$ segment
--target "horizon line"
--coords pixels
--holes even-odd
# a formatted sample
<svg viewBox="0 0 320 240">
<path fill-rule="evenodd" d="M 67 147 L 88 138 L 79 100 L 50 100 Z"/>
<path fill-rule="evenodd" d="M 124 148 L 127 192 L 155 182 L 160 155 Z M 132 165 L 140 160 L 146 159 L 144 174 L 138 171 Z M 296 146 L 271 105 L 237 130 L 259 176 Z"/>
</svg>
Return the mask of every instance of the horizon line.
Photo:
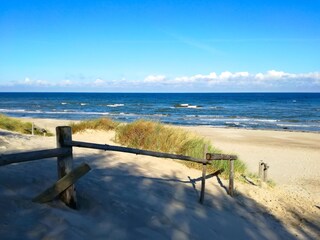
<svg viewBox="0 0 320 240">
<path fill-rule="evenodd" d="M 310 92 L 312 91 L 306 92 L 286 91 L 279 91 L 267 92 L 261 91 L 234 92 L 189 92 L 93 92 L 95 91 L 91 92 L 87 91 L 86 92 L 76 91 L 65 91 L 67 92 L 59 91 L 51 91 L 47 92 L 41 91 L 7 91 L 1 92 L 0 90 L 0 93 L 107 93 L 112 94 L 112 93 L 139 94 L 147 93 L 154 94 L 182 94 L 188 93 L 191 94 L 205 94 L 224 93 L 320 93 L 320 91 L 318 92 Z"/>
</svg>

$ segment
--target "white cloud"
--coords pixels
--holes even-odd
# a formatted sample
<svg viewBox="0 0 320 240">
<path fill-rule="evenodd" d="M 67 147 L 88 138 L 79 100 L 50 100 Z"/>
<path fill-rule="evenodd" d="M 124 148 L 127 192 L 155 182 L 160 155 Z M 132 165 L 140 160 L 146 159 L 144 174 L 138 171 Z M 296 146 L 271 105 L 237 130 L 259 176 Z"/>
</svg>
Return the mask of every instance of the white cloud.
<svg viewBox="0 0 320 240">
<path fill-rule="evenodd" d="M 231 72 L 225 71 L 226 72 L 222 72 L 219 76 L 219 79 L 224 80 L 226 80 L 232 78 L 233 74 Z"/>
<path fill-rule="evenodd" d="M 24 84 L 28 85 L 32 84 L 32 82 L 27 76 L 24 80 L 23 82 L 22 80 L 22 84 Z"/>
<path fill-rule="evenodd" d="M 266 80 L 284 80 L 286 79 L 295 78 L 299 76 L 296 74 L 292 74 L 281 71 L 271 70 L 269 71 L 267 71 L 264 75 L 263 73 L 259 73 L 255 75 L 255 79 L 263 81 Z"/>
<path fill-rule="evenodd" d="M 202 82 L 206 82 L 210 84 L 210 85 L 219 84 L 223 84 L 232 81 L 242 80 L 251 77 L 249 73 L 247 72 L 237 72 L 233 73 L 228 71 L 226 71 L 219 74 L 212 72 L 210 74 L 206 75 L 199 74 L 191 76 L 176 77 L 174 80 L 175 80 L 175 82 L 187 83 Z"/>
<path fill-rule="evenodd" d="M 20 81 L 11 81 L 0 84 L 9 89 L 17 89 L 40 90 L 43 88 L 55 90 L 62 90 L 64 89 L 81 91 L 82 89 L 86 91 L 90 90 L 113 91 L 113 90 L 120 91 L 142 91 L 146 90 L 155 91 L 180 91 L 193 89 L 196 91 L 253 91 L 305 91 L 320 91 L 320 72 L 294 73 L 274 70 L 270 70 L 263 73 L 250 73 L 246 71 L 233 72 L 225 71 L 220 73 L 212 72 L 208 74 L 198 74 L 187 76 L 178 76 L 170 78 L 164 75 L 148 75 L 143 79 L 137 80 L 128 80 L 124 78 L 120 79 L 107 80 L 99 78 L 85 81 L 81 79 L 77 80 L 64 80 L 55 82 L 39 79 L 34 79 L 27 77 Z"/>
<path fill-rule="evenodd" d="M 63 86 L 71 86 L 75 84 L 73 81 L 69 80 L 65 80 L 61 81 L 58 85 Z"/>
<path fill-rule="evenodd" d="M 27 77 L 22 81 L 21 81 L 17 83 L 21 85 L 34 86 L 53 86 L 53 84 L 48 81 L 44 80 L 33 80 L 28 77 Z"/>
<path fill-rule="evenodd" d="M 207 75 L 198 74 L 193 76 L 187 77 L 189 76 L 177 77 L 173 80 L 177 83 L 191 83 L 201 81 L 207 82 L 208 81 L 213 81 L 217 79 L 218 79 L 217 73 L 213 72 Z"/>
<path fill-rule="evenodd" d="M 247 72 L 237 72 L 233 75 L 236 77 L 248 77 L 251 75 Z"/>
<path fill-rule="evenodd" d="M 227 71 L 222 72 L 219 74 L 213 72 L 207 75 L 200 74 L 189 76 L 176 77 L 173 81 L 175 83 L 207 83 L 210 85 L 260 85 L 276 86 L 280 84 L 297 85 L 302 85 L 319 84 L 320 80 L 320 72 L 304 73 L 297 74 L 284 72 L 282 71 L 270 70 L 265 73 L 261 73 L 253 74 L 245 71 L 241 72 L 234 72 L 234 73 Z"/>
<path fill-rule="evenodd" d="M 145 83 L 157 83 L 166 81 L 166 76 L 162 75 L 151 75 L 147 76 L 144 80 Z"/>
<path fill-rule="evenodd" d="M 93 80 L 93 85 L 96 86 L 104 86 L 106 83 L 106 81 L 99 78 L 97 78 L 94 82 Z"/>
<path fill-rule="evenodd" d="M 320 80 L 320 72 L 298 73 L 300 74 L 287 73 L 282 71 L 270 70 L 271 71 L 267 71 L 265 74 L 261 73 L 256 74 L 255 77 L 256 80 L 265 81 L 272 81 L 291 80 L 298 80 L 302 81 L 313 80 Z"/>
</svg>

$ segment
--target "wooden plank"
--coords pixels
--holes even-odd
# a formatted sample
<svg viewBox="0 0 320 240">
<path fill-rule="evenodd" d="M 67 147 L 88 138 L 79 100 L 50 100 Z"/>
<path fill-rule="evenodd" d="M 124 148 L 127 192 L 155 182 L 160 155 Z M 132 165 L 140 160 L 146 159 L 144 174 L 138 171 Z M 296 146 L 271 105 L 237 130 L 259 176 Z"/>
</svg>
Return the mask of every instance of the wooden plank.
<svg viewBox="0 0 320 240">
<path fill-rule="evenodd" d="M 67 126 L 56 127 L 56 133 L 57 147 L 59 147 L 64 148 L 68 150 L 68 154 L 64 156 L 60 157 L 57 158 L 57 162 L 58 178 L 59 179 L 63 177 L 67 174 L 71 172 L 73 168 L 73 160 L 72 147 L 63 145 L 67 141 L 72 141 L 72 134 L 71 127 Z M 77 206 L 76 194 L 74 185 L 71 185 L 64 191 L 60 194 L 60 199 L 68 206 L 76 210 Z"/>
<path fill-rule="evenodd" d="M 0 155 L 0 166 L 9 165 L 9 164 L 26 162 L 48 158 L 65 156 L 69 151 L 68 149 L 58 148 L 53 148 L 55 149 L 50 149 L 34 151 L 25 152 L 9 154 L 4 154 Z"/>
<path fill-rule="evenodd" d="M 211 153 L 207 153 L 206 156 L 206 160 L 210 161 L 211 160 L 237 160 L 237 156 L 235 155 L 219 154 Z"/>
<path fill-rule="evenodd" d="M 44 203 L 51 201 L 55 198 L 61 193 L 76 182 L 76 181 L 90 171 L 91 169 L 89 165 L 85 163 L 83 163 L 78 167 L 73 170 L 60 179 L 54 184 L 43 192 L 37 196 L 32 200 L 33 202 Z"/>
<path fill-rule="evenodd" d="M 105 150 L 131 153 L 139 155 L 144 155 L 157 157 L 166 158 L 176 159 L 181 160 L 203 163 L 207 164 L 209 162 L 205 159 L 200 159 L 182 155 L 171 154 L 158 152 L 151 151 L 125 147 L 116 146 L 104 144 L 97 144 L 85 142 L 75 141 L 68 141 L 64 142 L 65 146 L 70 146 L 87 148 Z"/>
<path fill-rule="evenodd" d="M 203 164 L 202 175 L 201 190 L 199 202 L 202 204 L 203 204 L 205 195 L 205 186 L 206 174 L 207 164 Z M 204 152 L 203 154 L 205 159 L 206 155 L 206 154 L 208 150 L 208 146 L 207 143 L 204 147 Z"/>
</svg>

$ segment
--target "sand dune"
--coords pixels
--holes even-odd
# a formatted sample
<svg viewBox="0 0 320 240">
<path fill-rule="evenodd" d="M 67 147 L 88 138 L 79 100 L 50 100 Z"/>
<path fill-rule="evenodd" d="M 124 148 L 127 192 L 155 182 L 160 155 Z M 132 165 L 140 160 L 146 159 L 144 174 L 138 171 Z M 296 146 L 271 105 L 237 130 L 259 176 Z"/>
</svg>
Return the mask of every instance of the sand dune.
<svg viewBox="0 0 320 240">
<path fill-rule="evenodd" d="M 300 178 L 309 172 L 314 181 L 319 180 L 315 158 L 319 159 L 316 147 L 319 135 L 306 133 L 286 133 L 278 132 L 201 128 L 190 129 L 210 138 L 216 146 L 224 150 L 239 154 L 252 171 L 256 169 L 256 161 L 262 159 L 267 160 L 271 166 L 270 173 L 278 184 L 273 190 L 267 186 L 260 187 L 236 181 L 236 195 L 234 199 L 227 195 L 225 189 L 227 182 L 217 176 L 207 179 L 205 205 L 198 204 L 201 172 L 186 167 L 175 161 L 122 153 L 100 151 L 85 149 L 74 149 L 75 165 L 86 162 L 94 169 L 77 182 L 77 193 L 81 206 L 78 211 L 70 210 L 58 201 L 47 204 L 34 204 L 30 200 L 56 180 L 56 159 L 44 160 L 0 167 L 0 236 L 4 239 L 131 239 L 231 239 L 316 239 L 320 231 L 319 214 L 317 194 L 299 194 L 299 191 L 291 191 Z M 0 153 L 13 152 L 29 149 L 55 147 L 55 137 L 24 136 L 2 131 L 0 135 Z M 282 178 L 277 171 L 277 167 L 298 161 L 298 153 L 309 155 L 311 168 L 302 173 L 293 172 L 302 170 L 296 167 L 281 169 L 284 174 L 299 176 L 297 180 L 291 179 L 286 183 L 287 176 Z M 75 140 L 113 144 L 114 132 L 104 132 L 88 131 L 73 136 Z M 47 128 L 67 124 L 57 120 L 34 120 L 38 125 L 45 124 Z M 275 162 L 281 151 L 292 157 L 282 158 L 284 163 Z M 295 142 L 300 135 L 301 145 Z"/>
</svg>

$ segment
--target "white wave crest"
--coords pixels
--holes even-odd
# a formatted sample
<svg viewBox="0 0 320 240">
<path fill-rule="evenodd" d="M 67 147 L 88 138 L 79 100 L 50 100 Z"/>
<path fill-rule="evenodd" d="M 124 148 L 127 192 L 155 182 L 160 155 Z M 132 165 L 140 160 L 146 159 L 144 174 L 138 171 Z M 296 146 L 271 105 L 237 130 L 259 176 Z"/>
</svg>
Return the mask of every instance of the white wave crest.
<svg viewBox="0 0 320 240">
<path fill-rule="evenodd" d="M 121 107 L 125 105 L 123 104 L 109 104 L 106 106 L 111 107 Z"/>
</svg>

